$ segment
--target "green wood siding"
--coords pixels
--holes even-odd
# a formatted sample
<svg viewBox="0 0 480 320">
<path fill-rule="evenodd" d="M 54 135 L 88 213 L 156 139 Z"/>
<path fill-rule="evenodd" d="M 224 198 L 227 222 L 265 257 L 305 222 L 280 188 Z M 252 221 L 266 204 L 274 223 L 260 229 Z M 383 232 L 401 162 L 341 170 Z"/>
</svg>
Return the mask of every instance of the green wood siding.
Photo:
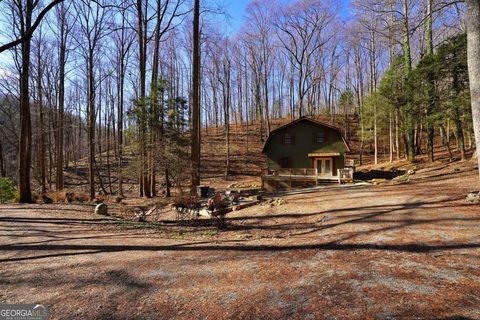
<svg viewBox="0 0 480 320">
<path fill-rule="evenodd" d="M 308 121 L 301 121 L 275 133 L 269 138 L 268 144 L 265 149 L 265 153 L 267 158 L 267 166 L 270 168 L 279 168 L 281 159 L 287 157 L 291 158 L 290 162 L 293 168 L 309 168 L 313 167 L 312 160 L 308 156 L 309 153 L 340 153 L 341 156 L 334 158 L 335 163 L 334 170 L 344 168 L 344 153 L 348 150 L 342 138 L 340 133 L 336 130 Z M 326 136 L 326 141 L 319 145 L 315 143 L 315 134 L 320 130 L 325 130 Z M 289 133 L 293 135 L 294 144 L 288 145 L 284 144 L 284 133 Z"/>
</svg>

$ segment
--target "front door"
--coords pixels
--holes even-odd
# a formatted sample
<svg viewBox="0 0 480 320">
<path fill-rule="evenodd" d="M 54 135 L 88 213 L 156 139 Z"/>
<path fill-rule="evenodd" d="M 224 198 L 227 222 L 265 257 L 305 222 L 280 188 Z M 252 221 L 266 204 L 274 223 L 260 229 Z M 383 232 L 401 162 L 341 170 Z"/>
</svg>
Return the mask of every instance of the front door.
<svg viewBox="0 0 480 320">
<path fill-rule="evenodd" d="M 315 161 L 315 167 L 317 170 L 319 176 L 332 176 L 333 174 L 333 158 L 317 158 Z"/>
</svg>

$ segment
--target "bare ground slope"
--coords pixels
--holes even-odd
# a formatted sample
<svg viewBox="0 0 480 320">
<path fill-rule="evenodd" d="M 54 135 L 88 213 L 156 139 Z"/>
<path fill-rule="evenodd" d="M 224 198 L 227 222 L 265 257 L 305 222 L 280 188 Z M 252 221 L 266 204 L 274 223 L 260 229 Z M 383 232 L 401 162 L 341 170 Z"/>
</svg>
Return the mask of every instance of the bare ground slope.
<svg viewBox="0 0 480 320">
<path fill-rule="evenodd" d="M 420 170 L 408 183 L 389 183 L 378 186 L 330 186 L 317 190 L 284 196 L 286 204 L 274 207 L 256 206 L 230 215 L 228 228 L 218 233 L 187 233 L 182 235 L 160 227 L 156 229 L 138 228 L 95 217 L 87 207 L 78 206 L 14 205 L 0 207 L 0 303 L 43 303 L 51 308 L 51 319 L 193 319 L 197 318 L 220 319 L 295 319 L 302 318 L 335 319 L 480 319 L 480 208 L 463 201 L 465 193 L 479 187 L 473 164 L 466 163 Z"/>
</svg>

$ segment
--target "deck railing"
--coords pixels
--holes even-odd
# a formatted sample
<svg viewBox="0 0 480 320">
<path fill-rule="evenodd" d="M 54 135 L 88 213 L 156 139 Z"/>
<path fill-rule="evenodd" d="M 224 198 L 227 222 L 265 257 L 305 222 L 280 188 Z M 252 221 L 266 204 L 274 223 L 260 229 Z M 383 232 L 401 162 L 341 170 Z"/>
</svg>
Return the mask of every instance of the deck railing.
<svg viewBox="0 0 480 320">
<path fill-rule="evenodd" d="M 282 186 L 292 187 L 292 183 L 305 183 L 312 182 L 316 185 L 324 181 L 336 181 L 340 184 L 347 182 L 353 182 L 353 178 L 354 168 L 337 169 L 336 175 L 321 175 L 316 168 L 280 168 L 278 169 L 262 169 L 262 189 L 267 185 L 273 185 L 273 187 Z"/>
<path fill-rule="evenodd" d="M 318 176 L 318 170 L 314 168 L 282 168 L 278 169 L 263 169 L 262 171 L 262 175 L 264 176 L 285 177 L 293 176 L 298 177 L 313 177 Z"/>
<path fill-rule="evenodd" d="M 336 181 L 338 180 L 337 176 L 330 175 L 328 176 L 320 175 L 317 169 L 313 168 L 284 168 L 280 169 L 262 169 L 262 188 L 271 189 L 278 189 L 278 187 L 284 187 L 291 188 L 293 183 L 298 183 L 302 184 L 309 183 L 313 183 L 318 186 L 319 182 L 330 181 Z"/>
</svg>

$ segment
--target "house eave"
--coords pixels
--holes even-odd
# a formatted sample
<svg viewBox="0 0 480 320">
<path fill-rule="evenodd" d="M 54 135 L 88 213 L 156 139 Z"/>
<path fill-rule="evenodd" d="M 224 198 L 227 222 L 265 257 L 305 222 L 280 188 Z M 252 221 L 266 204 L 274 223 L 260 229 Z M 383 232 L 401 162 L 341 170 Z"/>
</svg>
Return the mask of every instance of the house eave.
<svg viewBox="0 0 480 320">
<path fill-rule="evenodd" d="M 336 152 L 319 152 L 315 153 L 310 153 L 309 152 L 308 157 L 337 157 L 341 155 L 340 153 Z"/>
</svg>

